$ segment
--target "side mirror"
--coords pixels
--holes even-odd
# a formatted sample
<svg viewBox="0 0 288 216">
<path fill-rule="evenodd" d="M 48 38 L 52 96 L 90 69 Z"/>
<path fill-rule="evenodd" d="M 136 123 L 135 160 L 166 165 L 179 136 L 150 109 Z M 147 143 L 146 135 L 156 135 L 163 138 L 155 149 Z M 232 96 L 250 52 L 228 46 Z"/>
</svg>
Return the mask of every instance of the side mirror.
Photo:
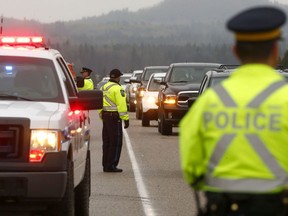
<svg viewBox="0 0 288 216">
<path fill-rule="evenodd" d="M 80 88 L 84 87 L 84 78 L 80 76 L 77 76 L 76 79 L 76 84 L 78 88 Z"/>
<path fill-rule="evenodd" d="M 69 98 L 70 106 L 72 110 L 90 110 L 101 109 L 103 106 L 103 92 L 100 90 L 85 90 L 78 92 L 78 93 L 77 97 Z"/>
</svg>

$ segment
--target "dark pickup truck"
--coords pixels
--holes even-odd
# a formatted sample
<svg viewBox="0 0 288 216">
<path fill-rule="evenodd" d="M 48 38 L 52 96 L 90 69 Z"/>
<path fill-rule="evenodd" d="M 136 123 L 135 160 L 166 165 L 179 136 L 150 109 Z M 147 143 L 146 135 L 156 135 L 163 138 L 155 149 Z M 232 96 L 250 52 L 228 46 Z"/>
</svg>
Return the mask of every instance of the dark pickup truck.
<svg viewBox="0 0 288 216">
<path fill-rule="evenodd" d="M 169 68 L 165 78 L 161 83 L 162 87 L 159 92 L 158 97 L 158 131 L 163 135 L 171 135 L 173 126 L 177 126 L 182 118 L 188 110 L 188 99 L 193 97 L 197 98 L 200 85 L 203 78 L 206 72 L 213 69 L 219 68 L 222 64 L 212 63 L 172 63 Z"/>
</svg>

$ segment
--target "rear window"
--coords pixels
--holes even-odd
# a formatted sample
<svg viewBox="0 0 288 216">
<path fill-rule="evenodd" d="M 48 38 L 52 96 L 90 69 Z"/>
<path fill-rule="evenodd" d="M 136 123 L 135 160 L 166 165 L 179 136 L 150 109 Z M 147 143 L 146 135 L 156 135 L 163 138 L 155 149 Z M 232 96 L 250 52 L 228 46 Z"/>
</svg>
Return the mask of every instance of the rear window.
<svg viewBox="0 0 288 216">
<path fill-rule="evenodd" d="M 62 93 L 53 62 L 51 60 L 38 58 L 18 57 L 3 57 L 3 55 L 0 59 L 0 99 L 17 99 L 17 97 L 29 100 L 36 101 L 63 102 L 64 100 Z"/>
</svg>

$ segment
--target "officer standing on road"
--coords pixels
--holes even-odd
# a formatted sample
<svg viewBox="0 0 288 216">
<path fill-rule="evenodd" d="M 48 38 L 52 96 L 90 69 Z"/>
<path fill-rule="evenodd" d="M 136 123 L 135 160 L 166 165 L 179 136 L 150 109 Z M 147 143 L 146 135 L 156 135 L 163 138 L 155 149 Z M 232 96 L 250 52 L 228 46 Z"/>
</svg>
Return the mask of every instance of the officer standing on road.
<svg viewBox="0 0 288 216">
<path fill-rule="evenodd" d="M 255 216 L 274 216 L 287 215 L 288 198 L 287 194 L 288 178 L 288 86 L 283 77 L 273 69 L 278 63 L 278 54 L 279 48 L 278 41 L 281 37 L 280 27 L 286 22 L 286 16 L 281 10 L 273 7 L 263 6 L 248 9 L 238 14 L 228 21 L 227 25 L 228 29 L 234 32 L 236 41 L 234 51 L 242 66 L 235 70 L 228 79 L 213 88 L 207 90 L 196 102 L 180 123 L 180 146 L 181 164 L 185 180 L 197 190 L 204 190 L 207 198 L 207 207 L 205 213 L 198 205 L 199 215 L 224 216 L 228 215 Z"/>
<path fill-rule="evenodd" d="M 78 88 L 79 91 L 84 90 L 92 90 L 94 89 L 94 85 L 93 81 L 90 76 L 92 72 L 92 70 L 88 68 L 83 67 L 81 72 L 79 73 L 81 73 L 83 78 L 84 78 L 84 86 L 80 88 Z"/>
<path fill-rule="evenodd" d="M 122 169 L 117 168 L 121 154 L 123 134 L 122 127 L 122 120 L 124 120 L 124 127 L 125 129 L 129 127 L 129 118 L 127 110 L 126 97 L 125 92 L 120 84 L 120 78 L 123 74 L 117 69 L 113 69 L 110 73 L 110 80 L 100 88 L 103 92 L 103 106 L 102 110 L 99 110 L 100 117 L 102 118 L 103 122 L 102 138 L 103 142 L 103 152 L 102 163 L 104 172 L 122 172 Z"/>
</svg>

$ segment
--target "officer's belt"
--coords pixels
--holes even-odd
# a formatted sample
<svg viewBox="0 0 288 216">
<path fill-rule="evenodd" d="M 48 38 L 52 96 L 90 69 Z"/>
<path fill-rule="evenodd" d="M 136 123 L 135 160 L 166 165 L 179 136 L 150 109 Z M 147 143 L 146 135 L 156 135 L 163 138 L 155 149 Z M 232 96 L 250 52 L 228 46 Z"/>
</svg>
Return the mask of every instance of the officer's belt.
<svg viewBox="0 0 288 216">
<path fill-rule="evenodd" d="M 102 116 L 106 116 L 119 117 L 119 113 L 117 112 L 116 112 L 102 111 Z"/>
<path fill-rule="evenodd" d="M 206 195 L 208 199 L 213 199 L 218 200 L 216 199 L 222 200 L 233 201 L 237 202 L 238 201 L 260 200 L 279 200 L 279 201 L 284 198 L 285 198 L 285 194 L 284 192 L 268 194 L 260 194 L 242 193 L 227 193 L 209 192 L 205 192 Z"/>
</svg>

